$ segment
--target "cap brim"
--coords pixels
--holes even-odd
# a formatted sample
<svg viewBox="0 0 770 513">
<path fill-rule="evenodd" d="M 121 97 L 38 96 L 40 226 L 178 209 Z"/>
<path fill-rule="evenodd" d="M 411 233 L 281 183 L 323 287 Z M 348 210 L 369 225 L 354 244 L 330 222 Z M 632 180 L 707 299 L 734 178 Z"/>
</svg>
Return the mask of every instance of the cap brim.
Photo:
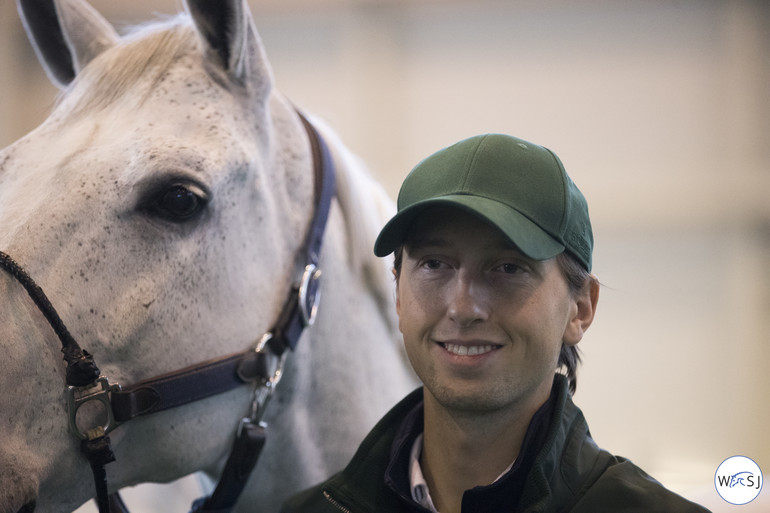
<svg viewBox="0 0 770 513">
<path fill-rule="evenodd" d="M 565 250 L 564 246 L 521 213 L 502 203 L 491 199 L 470 195 L 451 195 L 433 198 L 418 202 L 400 211 L 384 226 L 375 243 L 374 250 L 375 255 L 382 257 L 386 256 L 402 245 L 415 219 L 427 209 L 436 206 L 447 206 L 456 207 L 479 217 L 497 227 L 524 255 L 535 260 L 546 260 L 559 254 Z"/>
</svg>

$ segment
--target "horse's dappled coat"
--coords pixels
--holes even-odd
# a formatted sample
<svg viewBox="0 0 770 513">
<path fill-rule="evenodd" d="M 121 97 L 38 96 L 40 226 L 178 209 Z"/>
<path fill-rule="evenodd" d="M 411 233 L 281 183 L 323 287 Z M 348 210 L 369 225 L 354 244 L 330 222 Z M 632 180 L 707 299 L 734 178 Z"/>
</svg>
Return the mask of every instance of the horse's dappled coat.
<svg viewBox="0 0 770 513">
<path fill-rule="evenodd" d="M 273 88 L 270 68 L 244 2 L 233 0 L 211 12 L 204 2 L 188 2 L 188 15 L 141 28 L 122 38 L 96 13 L 80 0 L 20 2 L 28 31 L 51 78 L 63 91 L 50 117 L 41 126 L 0 153 L 0 247 L 20 262 L 43 288 L 82 347 L 95 355 L 103 373 L 125 385 L 217 356 L 247 349 L 273 324 L 295 274 L 295 258 L 313 212 L 313 174 L 307 137 L 292 104 Z M 370 254 L 372 241 L 391 207 L 389 201 L 337 138 L 315 120 L 332 150 L 337 169 L 338 195 L 333 205 L 321 260 L 324 275 L 318 320 L 289 359 L 285 375 L 267 415 L 271 436 L 239 510 L 274 511 L 288 493 L 321 479 L 343 465 L 374 421 L 412 385 L 396 336 L 390 278 L 384 265 Z M 58 341 L 20 286 L 0 273 L 0 342 L 3 346 L 0 404 L 0 513 L 13 513 L 35 500 L 38 511 L 69 511 L 92 496 L 90 471 L 66 425 L 63 370 Z M 145 481 L 168 481 L 197 470 L 218 474 L 238 421 L 249 409 L 250 391 L 246 388 L 132 421 L 111 433 L 117 461 L 108 468 L 110 484 L 117 488 Z M 184 218 L 164 207 L 163 196 L 179 186 L 199 200 L 192 215 Z"/>
</svg>

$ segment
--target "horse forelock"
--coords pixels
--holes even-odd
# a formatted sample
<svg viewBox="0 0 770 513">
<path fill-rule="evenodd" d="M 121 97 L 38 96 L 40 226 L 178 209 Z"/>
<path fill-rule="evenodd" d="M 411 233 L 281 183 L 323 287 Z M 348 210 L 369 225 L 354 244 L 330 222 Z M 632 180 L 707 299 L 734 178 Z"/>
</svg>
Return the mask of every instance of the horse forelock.
<svg viewBox="0 0 770 513">
<path fill-rule="evenodd" d="M 136 107 L 140 107 L 150 96 L 162 81 L 171 66 L 185 56 L 197 51 L 201 51 L 197 35 L 187 15 L 179 15 L 169 19 L 148 24 L 136 26 L 114 46 L 97 57 L 79 73 L 71 86 L 60 99 L 60 105 L 69 115 L 90 115 L 120 100 L 130 99 L 137 102 Z"/>
</svg>

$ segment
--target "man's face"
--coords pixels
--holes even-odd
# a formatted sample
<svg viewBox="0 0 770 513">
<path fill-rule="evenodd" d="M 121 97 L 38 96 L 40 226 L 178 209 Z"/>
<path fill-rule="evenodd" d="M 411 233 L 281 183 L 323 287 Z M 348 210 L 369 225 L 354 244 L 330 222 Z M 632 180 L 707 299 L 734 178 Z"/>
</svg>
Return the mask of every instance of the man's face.
<svg viewBox="0 0 770 513">
<path fill-rule="evenodd" d="M 517 251 L 497 228 L 461 210 L 441 207 L 428 211 L 415 222 L 405 244 L 397 295 L 399 325 L 411 363 L 429 393 L 444 407 L 467 412 L 483 412 L 512 407 L 519 411 L 534 411 L 546 400 L 550 392 L 562 342 L 573 344 L 579 341 L 572 321 L 577 311 L 577 305 L 555 260 L 533 261 Z"/>
</svg>

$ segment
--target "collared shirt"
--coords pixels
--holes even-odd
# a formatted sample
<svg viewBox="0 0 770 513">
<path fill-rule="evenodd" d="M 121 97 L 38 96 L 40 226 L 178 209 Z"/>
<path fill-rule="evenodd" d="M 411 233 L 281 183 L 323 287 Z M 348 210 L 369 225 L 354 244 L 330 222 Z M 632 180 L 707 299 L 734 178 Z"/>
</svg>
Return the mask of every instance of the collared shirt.
<svg viewBox="0 0 770 513">
<path fill-rule="evenodd" d="M 422 452 L 424 433 L 420 433 L 416 438 L 412 446 L 410 454 L 409 472 L 411 488 L 411 495 L 413 500 L 433 513 L 439 513 L 432 500 L 428 486 L 423 474 L 419 460 Z M 515 462 L 515 459 L 498 477 L 494 482 L 498 481 L 507 473 L 511 470 Z"/>
</svg>

